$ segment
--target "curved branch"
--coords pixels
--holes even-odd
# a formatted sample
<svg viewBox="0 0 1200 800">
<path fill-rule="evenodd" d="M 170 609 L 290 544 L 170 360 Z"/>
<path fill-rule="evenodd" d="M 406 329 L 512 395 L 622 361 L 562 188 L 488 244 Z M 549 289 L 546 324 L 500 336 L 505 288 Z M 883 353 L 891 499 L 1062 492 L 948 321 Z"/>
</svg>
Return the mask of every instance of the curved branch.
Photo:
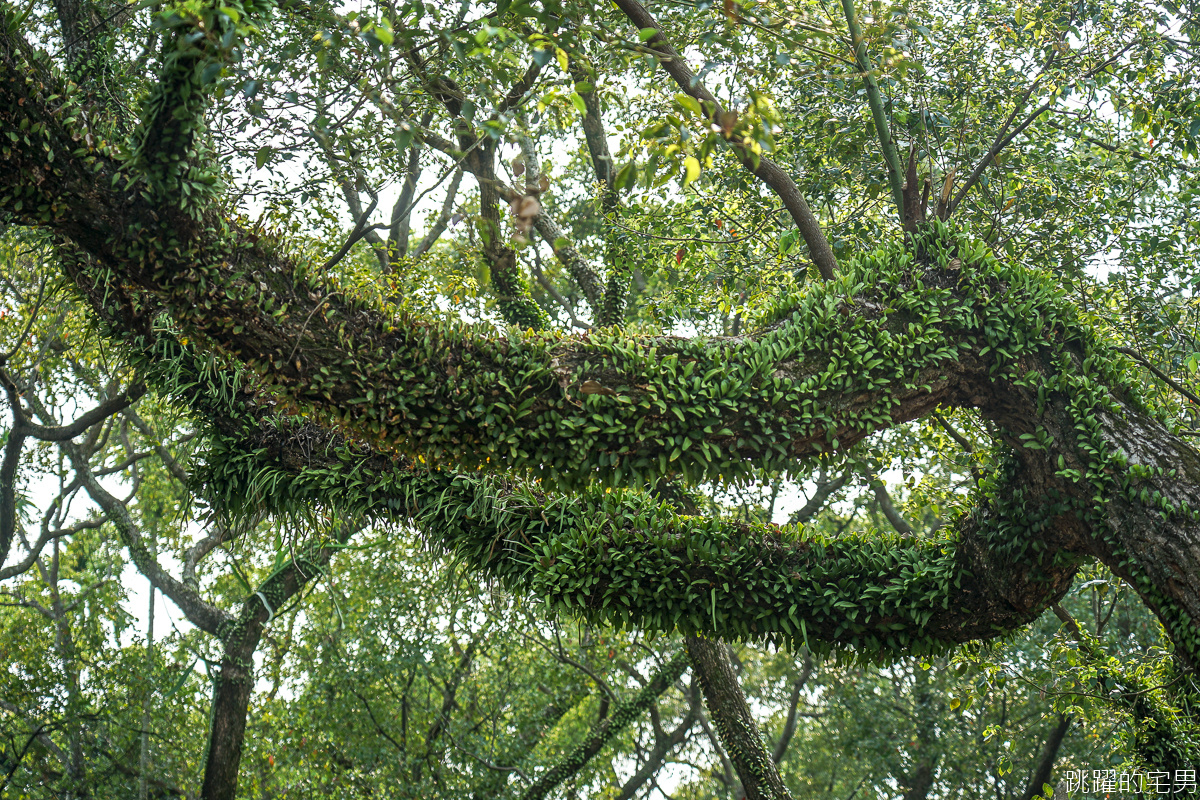
<svg viewBox="0 0 1200 800">
<path fill-rule="evenodd" d="M 727 479 L 754 468 L 793 468 L 818 452 L 845 448 L 876 430 L 970 398 L 963 390 L 983 375 L 975 345 L 1000 309 L 985 308 L 980 325 L 970 292 L 923 296 L 912 291 L 920 281 L 957 285 L 959 275 L 926 273 L 902 257 L 884 265 L 881 273 L 811 294 L 804 313 L 753 336 L 716 339 L 540 336 L 501 340 L 478 329 L 437 325 L 410 315 L 395 317 L 384 304 L 335 291 L 308 265 L 295 264 L 253 233 L 214 216 L 199 230 L 193 220 L 135 194 L 104 190 L 117 166 L 96 155 L 87 170 L 74 155 L 72 138 L 38 92 L 19 80 L 0 82 L 0 107 L 17 108 L 47 133 L 29 150 L 15 146 L 0 158 L 0 179 L 49 147 L 65 167 L 36 186 L 0 189 L 0 206 L 29 224 L 48 224 L 24 211 L 48 205 L 59 210 L 48 226 L 79 244 L 94 260 L 72 260 L 66 269 L 104 315 L 121 319 L 124 330 L 145 328 L 144 300 L 133 300 L 130 291 L 155 295 L 185 329 L 246 364 L 279 387 L 288 404 L 435 462 L 527 468 L 569 482 L 589 479 L 599 470 L 612 482 L 677 474 L 690 479 Z M 937 331 L 908 329 L 913 314 L 946 320 Z M 843 362 L 847 350 L 866 358 L 859 366 Z M 79 196 L 94 198 L 88 208 L 64 200 Z"/>
<path fill-rule="evenodd" d="M 125 409 L 143 396 L 147 390 L 145 384 L 139 381 L 130 385 L 127 389 L 104 401 L 66 425 L 56 426 L 44 426 L 25 419 L 21 424 L 22 431 L 28 436 L 47 442 L 60 442 L 72 439 L 82 434 L 95 425 L 108 419 L 113 415 Z"/>
<path fill-rule="evenodd" d="M 766 184 L 781 200 L 792 216 L 822 277 L 826 280 L 832 280 L 836 274 L 837 262 L 818 220 L 810 208 L 795 182 L 786 172 L 766 156 L 755 154 L 745 148 L 734 146 L 734 151 L 742 165 Z M 638 0 L 614 0 L 615 4 L 635 26 L 641 29 L 653 29 L 657 31 L 645 44 L 657 53 L 661 65 L 683 92 L 702 102 L 709 117 L 719 119 L 724 108 L 691 71 L 684 60 L 669 43 L 657 21 Z"/>
<path fill-rule="evenodd" d="M 213 635 L 218 635 L 221 627 L 231 619 L 227 613 L 210 604 L 191 588 L 176 579 L 162 568 L 152 554 L 125 505 L 105 489 L 97 480 L 80 448 L 69 441 L 62 441 L 59 446 L 70 461 L 79 481 L 92 499 L 113 523 L 139 571 L 178 606 L 197 627 Z"/>
</svg>

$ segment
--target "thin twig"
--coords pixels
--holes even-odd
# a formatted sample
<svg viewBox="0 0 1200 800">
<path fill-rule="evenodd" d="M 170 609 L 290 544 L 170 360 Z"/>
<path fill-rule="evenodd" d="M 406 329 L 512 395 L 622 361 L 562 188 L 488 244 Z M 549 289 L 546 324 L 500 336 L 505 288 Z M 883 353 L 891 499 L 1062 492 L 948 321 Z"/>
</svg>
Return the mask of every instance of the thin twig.
<svg viewBox="0 0 1200 800">
<path fill-rule="evenodd" d="M 1164 372 L 1152 364 L 1137 352 L 1129 348 L 1121 347 L 1117 347 L 1115 350 L 1132 358 L 1140 364 L 1150 371 L 1192 402 L 1200 405 L 1200 397 L 1190 391 L 1177 382 Z"/>
</svg>

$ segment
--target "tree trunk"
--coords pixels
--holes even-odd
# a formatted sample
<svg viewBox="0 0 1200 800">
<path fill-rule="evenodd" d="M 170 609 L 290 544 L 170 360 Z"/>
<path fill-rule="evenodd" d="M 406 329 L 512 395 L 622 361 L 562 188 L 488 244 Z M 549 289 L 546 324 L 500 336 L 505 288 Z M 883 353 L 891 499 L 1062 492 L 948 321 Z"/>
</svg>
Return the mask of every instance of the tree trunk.
<svg viewBox="0 0 1200 800">
<path fill-rule="evenodd" d="M 253 658 L 266 625 L 280 608 L 324 568 L 340 546 L 363 527 L 358 521 L 345 521 L 334 534 L 332 542 L 300 552 L 263 582 L 257 591 L 244 601 L 240 615 L 224 621 L 218 633 L 223 645 L 219 676 L 214 687 L 209 738 L 201 800 L 236 800 L 239 767 L 244 741 L 249 703 L 253 689 Z"/>
<path fill-rule="evenodd" d="M 915 746 L 911 749 L 914 763 L 913 767 L 904 778 L 903 783 L 905 790 L 902 800 L 926 800 L 934 784 L 940 753 L 938 746 L 936 727 L 936 719 L 939 709 L 932 707 L 932 696 L 930 686 L 929 672 L 918 665 L 914 673 L 915 715 L 917 725 Z"/>
<path fill-rule="evenodd" d="M 733 666 L 725 650 L 726 645 L 719 640 L 688 636 L 685 641 L 700 686 L 720 739 L 728 754 L 741 781 L 747 800 L 791 800 L 758 727 L 751 714 Z"/>
<path fill-rule="evenodd" d="M 1020 800 L 1031 800 L 1040 794 L 1043 786 L 1049 783 L 1059 750 L 1072 721 L 1068 715 L 1061 715 L 1058 722 L 1051 731 L 1044 745 L 1041 756 Z"/>
<path fill-rule="evenodd" d="M 214 686 L 208 749 L 206 757 L 204 779 L 200 796 L 201 800 L 236 800 L 238 775 L 244 741 L 249 702 L 253 688 L 253 656 L 261 636 L 262 626 L 255 620 L 229 637 L 224 641 L 219 675 Z"/>
</svg>

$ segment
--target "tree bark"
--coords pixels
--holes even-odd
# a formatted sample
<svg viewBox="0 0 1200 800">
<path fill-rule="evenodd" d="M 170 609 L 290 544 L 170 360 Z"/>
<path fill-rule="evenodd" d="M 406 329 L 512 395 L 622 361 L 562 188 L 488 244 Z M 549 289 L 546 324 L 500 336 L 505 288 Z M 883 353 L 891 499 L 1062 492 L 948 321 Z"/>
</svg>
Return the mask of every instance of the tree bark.
<svg viewBox="0 0 1200 800">
<path fill-rule="evenodd" d="M 784 786 L 776 765 L 751 714 L 733 666 L 725 649 L 726 645 L 719 640 L 691 636 L 686 638 L 686 646 L 708 708 L 720 739 L 739 777 L 747 800 L 791 800 L 790 795 Z"/>
<path fill-rule="evenodd" d="M 255 625 L 223 642 L 219 674 L 214 684 L 210 726 L 205 764 L 204 778 L 200 794 L 201 800 L 236 800 L 239 770 L 244 743 L 249 704 L 253 688 L 253 656 L 261 637 L 262 625 Z"/>
<path fill-rule="evenodd" d="M 1057 723 L 1051 730 L 1044 745 L 1038 762 L 1021 797 L 1021 800 L 1031 800 L 1042 793 L 1042 787 L 1050 782 L 1057 755 L 1067 732 L 1072 724 L 1072 719 L 1064 714 L 1059 716 Z"/>
</svg>

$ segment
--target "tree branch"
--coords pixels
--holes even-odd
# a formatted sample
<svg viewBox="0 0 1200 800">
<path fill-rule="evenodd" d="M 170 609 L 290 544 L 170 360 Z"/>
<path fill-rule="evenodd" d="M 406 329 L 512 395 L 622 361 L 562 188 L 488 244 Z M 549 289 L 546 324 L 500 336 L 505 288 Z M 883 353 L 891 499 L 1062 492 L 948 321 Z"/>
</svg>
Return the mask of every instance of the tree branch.
<svg viewBox="0 0 1200 800">
<path fill-rule="evenodd" d="M 670 751 L 684 741 L 695 724 L 699 714 L 699 701 L 694 695 L 690 699 L 687 711 L 679 724 L 668 733 L 656 731 L 654 745 L 646 756 L 642 765 L 620 788 L 613 800 L 632 800 L 640 788 L 657 774 Z"/>
<path fill-rule="evenodd" d="M 744 148 L 734 145 L 734 151 L 742 165 L 766 184 L 781 200 L 793 218 L 809 250 L 810 256 L 824 280 L 832 280 L 837 270 L 836 259 L 816 217 L 811 210 L 796 184 L 787 173 L 767 157 L 757 155 Z M 690 70 L 685 61 L 669 43 L 656 20 L 638 0 L 614 0 L 615 4 L 635 26 L 641 29 L 653 29 L 658 32 L 645 43 L 658 55 L 661 65 L 683 92 L 700 101 L 710 119 L 717 118 L 725 111 L 721 105 Z"/>
<path fill-rule="evenodd" d="M 419 258 L 429 250 L 447 228 L 452 215 L 457 194 L 463 174 L 462 168 L 458 166 L 455 170 L 439 215 L 434 224 L 418 244 L 414 252 L 414 258 Z"/>
<path fill-rule="evenodd" d="M 802 691 L 814 671 L 814 663 L 811 653 L 805 651 L 800 673 L 793 683 L 785 724 L 776 742 L 772 752 L 772 759 L 775 764 L 781 763 L 797 727 L 798 712 Z"/>
<path fill-rule="evenodd" d="M 194 590 L 177 580 L 163 569 L 152 555 L 124 504 L 112 495 L 97 481 L 79 447 L 68 441 L 60 441 L 59 446 L 70 461 L 75 472 L 87 493 L 113 523 L 130 553 L 131 558 L 140 572 L 177 605 L 198 628 L 216 636 L 223 625 L 232 618 L 227 613 L 208 603 Z"/>
<path fill-rule="evenodd" d="M 868 57 L 865 40 L 857 16 L 853 0 L 842 0 L 842 6 L 847 22 L 852 41 L 852 47 L 858 68 L 861 72 L 870 109 L 886 165 L 889 183 L 902 226 L 908 224 L 905 212 L 905 202 L 899 158 L 891 136 L 890 123 L 885 113 L 883 101 L 873 74 L 873 67 Z"/>
<path fill-rule="evenodd" d="M 554 789 L 573 776 L 619 733 L 658 700 L 659 696 L 669 689 L 688 666 L 688 657 L 685 651 L 680 651 L 658 670 L 647 685 L 631 697 L 623 699 L 613 705 L 611 712 L 607 717 L 594 725 L 583 741 L 540 776 L 522 795 L 522 800 L 542 800 Z"/>
</svg>

